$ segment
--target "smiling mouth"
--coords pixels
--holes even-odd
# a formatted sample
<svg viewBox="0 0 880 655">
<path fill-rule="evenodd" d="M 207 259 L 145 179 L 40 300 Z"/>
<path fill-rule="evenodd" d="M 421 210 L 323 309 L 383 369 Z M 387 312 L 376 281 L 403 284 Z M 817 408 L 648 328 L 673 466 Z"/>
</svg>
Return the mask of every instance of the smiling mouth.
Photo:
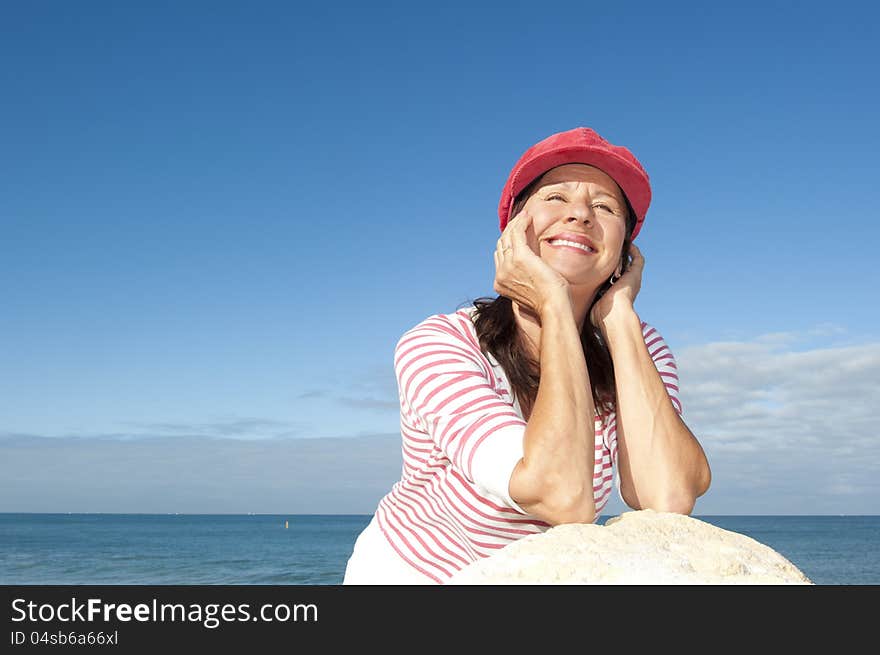
<svg viewBox="0 0 880 655">
<path fill-rule="evenodd" d="M 576 249 L 587 254 L 596 254 L 595 250 L 586 245 L 564 239 L 551 239 L 546 242 L 553 247 L 564 247 Z"/>
</svg>

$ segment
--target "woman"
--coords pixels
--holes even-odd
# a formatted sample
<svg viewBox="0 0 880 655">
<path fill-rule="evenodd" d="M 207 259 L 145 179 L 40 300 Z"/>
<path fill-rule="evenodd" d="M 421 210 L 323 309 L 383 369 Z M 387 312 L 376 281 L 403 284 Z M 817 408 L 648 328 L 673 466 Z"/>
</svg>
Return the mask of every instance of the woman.
<svg viewBox="0 0 880 655">
<path fill-rule="evenodd" d="M 403 444 L 402 478 L 380 502 L 370 524 L 358 537 L 342 584 L 425 584 L 445 582 L 460 569 L 518 539 L 562 523 L 597 521 L 615 478 L 622 499 L 629 507 L 689 514 L 710 483 L 710 470 L 702 448 L 682 419 L 674 358 L 655 329 L 640 320 L 634 309 L 645 260 L 632 241 L 641 229 L 651 198 L 650 179 L 630 150 L 609 143 L 589 128 L 578 128 L 552 135 L 528 149 L 510 171 L 499 205 L 501 234 L 495 253 L 497 299 L 479 299 L 470 307 L 429 317 L 402 335 L 395 350 Z"/>
</svg>

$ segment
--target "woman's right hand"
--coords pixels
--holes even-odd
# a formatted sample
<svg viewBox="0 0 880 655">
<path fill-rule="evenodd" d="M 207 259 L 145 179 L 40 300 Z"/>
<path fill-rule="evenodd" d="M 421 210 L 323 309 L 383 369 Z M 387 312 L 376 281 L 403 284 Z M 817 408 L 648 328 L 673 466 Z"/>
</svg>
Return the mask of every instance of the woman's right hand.
<svg viewBox="0 0 880 655">
<path fill-rule="evenodd" d="M 494 255 L 496 270 L 494 285 L 495 292 L 510 298 L 520 305 L 532 311 L 540 317 L 551 302 L 563 299 L 570 303 L 571 299 L 568 281 L 540 258 L 531 216 L 524 209 L 509 221 L 497 243 Z"/>
</svg>

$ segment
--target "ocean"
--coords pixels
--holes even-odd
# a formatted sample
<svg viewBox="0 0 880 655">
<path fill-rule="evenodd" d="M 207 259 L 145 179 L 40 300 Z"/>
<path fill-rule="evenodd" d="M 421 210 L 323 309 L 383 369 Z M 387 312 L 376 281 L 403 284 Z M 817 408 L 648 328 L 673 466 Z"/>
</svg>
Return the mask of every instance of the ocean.
<svg viewBox="0 0 880 655">
<path fill-rule="evenodd" d="M 346 562 L 358 534 L 369 523 L 370 515 L 265 515 L 26 514 L 0 513 L 0 584 L 32 585 L 107 584 L 185 585 L 190 584 L 271 585 L 336 585 L 342 582 Z M 701 520 L 751 537 L 777 550 L 818 585 L 880 585 L 880 516 L 696 516 Z M 610 516 L 602 516 L 599 522 L 604 523 Z"/>
</svg>

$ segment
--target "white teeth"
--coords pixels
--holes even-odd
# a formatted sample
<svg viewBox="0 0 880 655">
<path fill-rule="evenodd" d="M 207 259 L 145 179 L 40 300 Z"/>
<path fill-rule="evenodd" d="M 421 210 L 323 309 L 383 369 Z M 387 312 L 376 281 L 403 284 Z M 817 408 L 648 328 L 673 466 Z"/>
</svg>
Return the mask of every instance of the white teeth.
<svg viewBox="0 0 880 655">
<path fill-rule="evenodd" d="M 587 252 L 595 252 L 592 248 L 579 243 L 562 239 L 554 239 L 547 242 L 552 245 L 559 244 L 577 247 Z"/>
</svg>

